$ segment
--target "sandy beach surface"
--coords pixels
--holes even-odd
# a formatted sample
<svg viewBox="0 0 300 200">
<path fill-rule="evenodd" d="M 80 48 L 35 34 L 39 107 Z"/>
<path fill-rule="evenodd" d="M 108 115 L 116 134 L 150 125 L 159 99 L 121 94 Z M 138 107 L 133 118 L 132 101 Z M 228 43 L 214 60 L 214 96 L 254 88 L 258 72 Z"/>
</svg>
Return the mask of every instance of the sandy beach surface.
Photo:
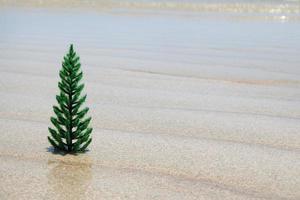
<svg viewBox="0 0 300 200">
<path fill-rule="evenodd" d="M 117 6 L 112 3 L 102 7 L 95 3 L 95 8 L 60 8 L 51 5 L 16 3 L 15 1 L 0 1 L 0 199 L 300 199 L 300 5 L 293 1 L 289 6 L 279 7 L 273 4 L 261 6 L 254 4 L 247 7 L 245 3 L 227 5 L 217 12 L 218 4 L 171 9 L 171 4 L 121 4 Z M 52 105 L 56 104 L 55 95 L 58 93 L 57 83 L 63 55 L 72 42 L 81 58 L 84 73 L 85 91 L 89 95 L 86 104 L 92 117 L 93 141 L 90 151 L 79 156 L 54 154 L 47 140 L 50 117 L 53 116 Z M 241 9 L 249 14 L 245 15 L 231 8 Z M 277 8 L 277 12 L 265 12 Z M 255 10 L 255 5 L 263 10 Z"/>
</svg>

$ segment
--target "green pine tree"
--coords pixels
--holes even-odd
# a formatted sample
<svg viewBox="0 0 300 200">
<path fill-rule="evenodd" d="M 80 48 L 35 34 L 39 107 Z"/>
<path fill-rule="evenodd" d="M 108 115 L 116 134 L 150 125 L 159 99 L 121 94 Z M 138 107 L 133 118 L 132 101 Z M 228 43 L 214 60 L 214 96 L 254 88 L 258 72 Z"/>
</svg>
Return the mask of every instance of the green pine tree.
<svg viewBox="0 0 300 200">
<path fill-rule="evenodd" d="M 86 99 L 86 95 L 80 96 L 85 84 L 80 83 L 83 76 L 81 69 L 81 65 L 79 61 L 79 56 L 77 56 L 71 43 L 69 50 L 62 63 L 62 67 L 60 71 L 59 75 L 61 79 L 58 85 L 60 90 L 60 94 L 55 97 L 58 103 L 58 106 L 53 106 L 54 113 L 56 114 L 56 117 L 51 117 L 51 121 L 55 128 L 55 129 L 48 127 L 51 136 L 48 136 L 48 140 L 54 148 L 62 151 L 75 153 L 80 152 L 84 152 L 92 140 L 91 133 L 93 129 L 88 126 L 91 120 L 91 117 L 86 117 L 89 108 L 80 109 L 82 105 Z"/>
</svg>

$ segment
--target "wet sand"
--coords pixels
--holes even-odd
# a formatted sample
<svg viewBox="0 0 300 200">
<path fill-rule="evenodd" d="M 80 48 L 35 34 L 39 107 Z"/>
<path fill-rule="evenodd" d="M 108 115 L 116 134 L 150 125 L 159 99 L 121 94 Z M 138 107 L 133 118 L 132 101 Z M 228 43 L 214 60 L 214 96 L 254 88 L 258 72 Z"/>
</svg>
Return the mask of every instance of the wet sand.
<svg viewBox="0 0 300 200">
<path fill-rule="evenodd" d="M 195 15 L 189 16 L 176 13 L 155 15 L 150 13 L 119 11 L 105 11 L 101 12 L 28 8 L 1 8 L 0 17 L 0 96 L 0 128 L 0 199 L 196 199 L 300 199 L 300 97 L 300 38 L 299 21 L 287 21 L 227 18 L 218 19 Z M 46 138 L 55 97 L 61 60 L 71 42 L 81 57 L 88 98 L 87 102 L 93 121 L 93 142 L 86 154 L 65 156 L 53 153 Z"/>
</svg>

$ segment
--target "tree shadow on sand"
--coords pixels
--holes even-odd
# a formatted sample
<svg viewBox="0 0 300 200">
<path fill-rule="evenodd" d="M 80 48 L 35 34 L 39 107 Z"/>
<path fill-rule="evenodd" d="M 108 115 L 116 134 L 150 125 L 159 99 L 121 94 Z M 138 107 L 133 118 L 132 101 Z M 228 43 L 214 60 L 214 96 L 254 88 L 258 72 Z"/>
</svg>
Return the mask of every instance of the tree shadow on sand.
<svg viewBox="0 0 300 200">
<path fill-rule="evenodd" d="M 67 153 L 63 151 L 53 148 L 55 147 L 49 146 L 51 147 L 47 147 L 46 150 L 46 151 L 55 155 L 59 155 L 64 156 L 70 154 L 68 155 L 72 155 L 75 156 L 80 154 L 78 153 Z M 81 152 L 84 153 L 90 151 L 88 150 L 83 151 L 85 152 Z"/>
</svg>

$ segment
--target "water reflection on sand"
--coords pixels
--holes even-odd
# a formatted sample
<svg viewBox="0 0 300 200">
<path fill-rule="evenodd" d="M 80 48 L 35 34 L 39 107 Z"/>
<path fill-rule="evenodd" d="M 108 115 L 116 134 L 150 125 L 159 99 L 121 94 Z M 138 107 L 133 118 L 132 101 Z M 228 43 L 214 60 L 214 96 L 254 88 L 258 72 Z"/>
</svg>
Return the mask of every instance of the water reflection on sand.
<svg viewBox="0 0 300 200">
<path fill-rule="evenodd" d="M 49 172 L 47 176 L 48 180 L 48 188 L 47 193 L 50 194 L 45 196 L 50 197 L 53 199 L 63 199 L 61 200 L 70 199 L 83 199 L 86 197 L 91 185 L 92 175 L 92 159 L 88 157 L 81 156 L 79 157 L 73 156 L 70 159 L 66 158 L 56 161 L 50 159 L 48 162 L 49 168 Z"/>
</svg>

